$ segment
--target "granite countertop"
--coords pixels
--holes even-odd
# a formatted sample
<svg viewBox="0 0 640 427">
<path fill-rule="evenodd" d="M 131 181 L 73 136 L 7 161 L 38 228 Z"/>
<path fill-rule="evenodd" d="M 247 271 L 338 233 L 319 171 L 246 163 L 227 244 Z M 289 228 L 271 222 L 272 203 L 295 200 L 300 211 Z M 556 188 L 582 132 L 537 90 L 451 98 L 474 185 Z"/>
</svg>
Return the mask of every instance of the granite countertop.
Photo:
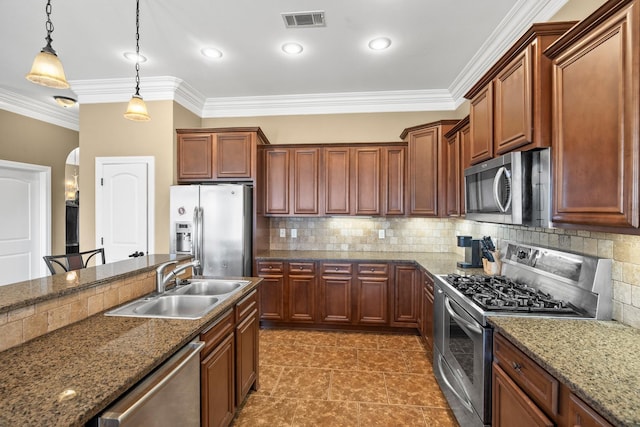
<svg viewBox="0 0 640 427">
<path fill-rule="evenodd" d="M 66 274 L 58 274 L 2 286 L 0 286 L 0 314 L 9 311 L 54 298 L 75 293 L 81 290 L 155 269 L 155 267 L 167 261 L 191 259 L 191 255 L 178 255 L 160 254 L 133 258 L 73 271 Z"/>
<path fill-rule="evenodd" d="M 342 252 L 334 251 L 296 251 L 267 251 L 259 253 L 256 257 L 257 260 L 308 260 L 312 261 L 325 260 L 366 261 L 400 262 L 415 262 L 433 275 L 454 273 L 463 274 L 478 274 L 482 273 L 482 269 L 469 268 L 461 269 L 455 264 L 459 261 L 463 261 L 463 257 L 455 253 L 423 252 L 378 252 L 346 251 Z"/>
<path fill-rule="evenodd" d="M 203 328 L 229 309 L 239 300 L 258 286 L 261 278 L 243 278 L 251 281 L 242 291 L 226 300 L 200 320 L 173 320 L 117 317 L 108 317 L 101 313 L 0 353 L 0 426 L 82 426 L 181 348 L 195 338 Z"/>
<path fill-rule="evenodd" d="M 505 336 L 552 375 L 569 387 L 574 393 L 613 424 L 617 426 L 640 426 L 640 330 L 612 321 L 553 319 L 506 317 L 492 317 L 488 320 L 495 326 L 495 330 Z"/>
</svg>

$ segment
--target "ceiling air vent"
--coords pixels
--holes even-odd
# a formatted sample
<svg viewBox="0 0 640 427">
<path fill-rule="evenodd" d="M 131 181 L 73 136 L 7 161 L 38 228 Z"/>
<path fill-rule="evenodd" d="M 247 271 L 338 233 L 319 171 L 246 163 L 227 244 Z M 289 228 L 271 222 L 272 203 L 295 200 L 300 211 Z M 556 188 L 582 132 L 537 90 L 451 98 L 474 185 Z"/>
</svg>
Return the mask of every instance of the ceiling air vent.
<svg viewBox="0 0 640 427">
<path fill-rule="evenodd" d="M 313 11 L 311 12 L 306 12 L 284 13 L 281 14 L 285 22 L 285 26 L 288 28 L 320 27 L 325 26 L 325 22 L 324 11 Z"/>
</svg>

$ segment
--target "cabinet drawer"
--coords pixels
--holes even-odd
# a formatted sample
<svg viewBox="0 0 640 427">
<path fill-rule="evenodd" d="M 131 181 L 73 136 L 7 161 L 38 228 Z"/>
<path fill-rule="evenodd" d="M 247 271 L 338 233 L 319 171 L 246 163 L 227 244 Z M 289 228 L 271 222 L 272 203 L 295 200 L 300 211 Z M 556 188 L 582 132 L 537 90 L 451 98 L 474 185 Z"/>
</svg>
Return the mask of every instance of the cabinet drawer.
<svg viewBox="0 0 640 427">
<path fill-rule="evenodd" d="M 280 261 L 258 261 L 257 266 L 258 274 L 270 274 L 277 273 L 282 274 L 284 271 L 284 263 Z"/>
<path fill-rule="evenodd" d="M 569 397 L 569 425 L 577 427 L 612 427 L 612 425 L 597 413 L 588 405 L 575 395 L 572 392 Z"/>
<path fill-rule="evenodd" d="M 236 304 L 235 314 L 236 312 L 236 323 L 240 322 L 250 314 L 253 310 L 257 309 L 258 303 L 258 295 L 256 289 Z"/>
<path fill-rule="evenodd" d="M 389 269 L 388 264 L 374 264 L 362 263 L 357 265 L 357 274 L 360 275 L 388 276 Z"/>
<path fill-rule="evenodd" d="M 315 263 L 311 262 L 289 262 L 288 265 L 288 274 L 292 275 L 301 274 L 315 274 Z"/>
<path fill-rule="evenodd" d="M 321 274 L 352 274 L 353 268 L 353 264 L 349 263 L 321 263 Z"/>
<path fill-rule="evenodd" d="M 201 359 L 203 358 L 212 350 L 231 332 L 233 332 L 234 326 L 234 320 L 231 309 L 219 319 L 206 329 L 200 335 L 200 340 L 206 342 L 201 352 Z"/>
<path fill-rule="evenodd" d="M 548 414 L 558 415 L 558 402 L 559 384 L 557 380 L 512 344 L 499 334 L 494 335 L 494 360 L 523 390 L 528 395 Z"/>
<path fill-rule="evenodd" d="M 434 282 L 432 278 L 426 273 L 424 275 L 424 287 L 433 297 L 434 293 Z"/>
</svg>

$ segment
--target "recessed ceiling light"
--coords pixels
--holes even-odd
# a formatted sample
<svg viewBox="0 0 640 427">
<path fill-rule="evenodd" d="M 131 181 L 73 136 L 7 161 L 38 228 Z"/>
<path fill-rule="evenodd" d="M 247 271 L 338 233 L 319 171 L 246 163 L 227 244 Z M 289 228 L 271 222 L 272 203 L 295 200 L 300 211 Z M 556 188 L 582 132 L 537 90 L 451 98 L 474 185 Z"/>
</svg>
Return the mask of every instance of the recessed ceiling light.
<svg viewBox="0 0 640 427">
<path fill-rule="evenodd" d="M 303 50 L 303 46 L 297 43 L 286 43 L 282 45 L 282 49 L 285 53 L 290 54 L 300 54 Z"/>
<path fill-rule="evenodd" d="M 141 54 L 137 54 L 134 52 L 126 52 L 122 55 L 128 60 L 135 63 L 136 62 L 143 63 L 147 61 L 147 58 Z"/>
<path fill-rule="evenodd" d="M 69 97 L 63 96 L 55 96 L 52 98 L 54 98 L 57 104 L 65 108 L 69 108 L 75 106 L 75 105 L 77 101 L 74 99 Z"/>
<path fill-rule="evenodd" d="M 373 50 L 383 50 L 387 48 L 391 45 L 391 40 L 388 38 L 384 37 L 380 37 L 372 40 L 368 43 L 369 48 Z"/>
<path fill-rule="evenodd" d="M 201 54 L 206 57 L 211 58 L 221 58 L 223 55 L 222 51 L 219 50 L 215 48 L 212 48 L 208 47 L 210 48 L 205 48 L 201 49 Z"/>
</svg>

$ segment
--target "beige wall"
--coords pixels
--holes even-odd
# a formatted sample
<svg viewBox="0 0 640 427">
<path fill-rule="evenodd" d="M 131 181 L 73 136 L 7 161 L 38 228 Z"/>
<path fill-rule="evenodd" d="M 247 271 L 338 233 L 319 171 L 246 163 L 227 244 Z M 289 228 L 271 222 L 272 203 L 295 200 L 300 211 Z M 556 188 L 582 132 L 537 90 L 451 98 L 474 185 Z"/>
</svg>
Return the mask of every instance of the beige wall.
<svg viewBox="0 0 640 427">
<path fill-rule="evenodd" d="M 569 0 L 549 21 L 562 21 L 581 20 L 585 18 L 606 2 L 606 0 Z"/>
<path fill-rule="evenodd" d="M 272 144 L 326 143 L 379 142 L 395 142 L 400 141 L 399 135 L 406 128 L 443 119 L 451 119 L 462 118 L 468 114 L 468 107 L 466 103 L 456 111 L 350 114 L 303 115 L 293 116 L 277 116 L 226 118 L 208 118 L 202 119 L 202 127 L 259 126 Z"/>
<path fill-rule="evenodd" d="M 126 103 L 88 104 L 80 106 L 80 165 L 80 191 L 81 197 L 80 222 L 80 249 L 87 250 L 96 247 L 95 232 L 95 157 L 136 156 L 153 156 L 155 160 L 155 206 L 153 207 L 155 216 L 155 247 L 148 250 L 152 253 L 168 253 L 168 232 L 169 196 L 168 187 L 173 184 L 174 168 L 174 148 L 173 101 L 146 102 L 152 119 L 148 122 L 135 122 L 124 119 L 123 114 L 126 109 Z"/>
<path fill-rule="evenodd" d="M 6 111 L 0 109 L 0 126 L 2 130 L 0 138 L 0 159 L 18 162 L 34 164 L 51 167 L 51 196 L 52 210 L 51 215 L 52 227 L 51 234 L 52 244 L 51 248 L 53 254 L 65 253 L 65 165 L 67 154 L 78 146 L 79 138 L 78 132 Z"/>
</svg>

